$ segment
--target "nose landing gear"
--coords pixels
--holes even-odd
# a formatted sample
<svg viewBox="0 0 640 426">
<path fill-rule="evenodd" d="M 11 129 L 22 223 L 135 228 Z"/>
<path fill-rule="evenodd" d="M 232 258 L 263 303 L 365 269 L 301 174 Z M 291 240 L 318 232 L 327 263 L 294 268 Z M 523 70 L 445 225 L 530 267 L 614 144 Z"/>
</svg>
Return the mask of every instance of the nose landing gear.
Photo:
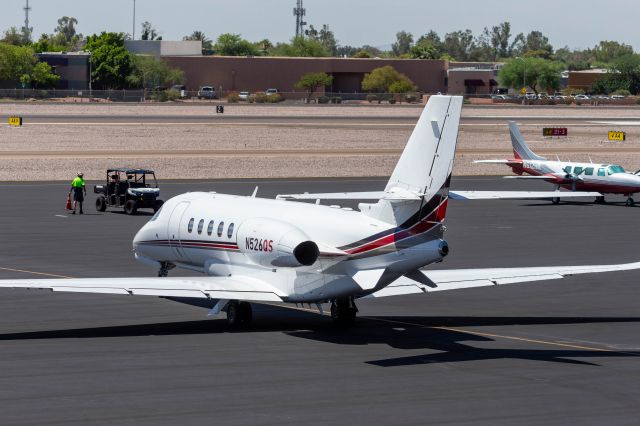
<svg viewBox="0 0 640 426">
<path fill-rule="evenodd" d="M 169 273 L 169 271 L 175 267 L 175 265 L 169 262 L 161 262 L 161 266 L 158 272 L 158 277 L 167 277 Z"/>
</svg>

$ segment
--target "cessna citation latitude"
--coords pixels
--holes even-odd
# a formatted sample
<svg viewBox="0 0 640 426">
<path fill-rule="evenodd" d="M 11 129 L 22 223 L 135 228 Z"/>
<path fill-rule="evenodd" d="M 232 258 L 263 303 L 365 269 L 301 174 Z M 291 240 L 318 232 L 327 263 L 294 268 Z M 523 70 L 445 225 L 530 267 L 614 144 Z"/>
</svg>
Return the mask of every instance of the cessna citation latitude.
<svg viewBox="0 0 640 426">
<path fill-rule="evenodd" d="M 201 192 L 188 193 L 171 198 L 139 231 L 133 240 L 134 258 L 157 269 L 159 277 L 139 278 L 106 278 L 1 280 L 0 287 L 51 289 L 57 291 L 157 296 L 195 305 L 209 306 L 211 316 L 225 311 L 229 325 L 246 325 L 252 320 L 251 302 L 266 303 L 276 302 L 316 304 L 322 313 L 322 303 L 331 302 L 331 316 L 339 323 L 352 323 L 357 313 L 355 300 L 365 297 L 379 297 L 562 278 L 566 275 L 639 269 L 640 263 L 594 266 L 443 270 L 434 271 L 422 268 L 446 257 L 450 250 L 444 238 L 444 222 L 450 194 L 459 198 L 514 198 L 511 193 L 466 193 L 449 191 L 463 97 L 433 96 L 429 100 L 384 191 L 378 192 L 328 194 L 291 194 L 272 199 Z M 359 204 L 359 211 L 290 200 L 301 199 L 342 199 L 378 200 Z M 199 273 L 189 278 L 166 276 L 174 266 Z"/>
<path fill-rule="evenodd" d="M 606 202 L 603 194 L 609 193 L 614 194 L 623 194 L 627 197 L 626 206 L 634 206 L 635 202 L 631 195 L 640 191 L 640 175 L 628 173 L 620 165 L 551 161 L 537 155 L 527 146 L 516 123 L 510 120 L 509 129 L 515 158 L 500 160 L 479 160 L 474 163 L 492 163 L 505 164 L 510 167 L 517 176 L 507 176 L 508 178 L 527 179 L 540 179 L 554 184 L 557 190 L 561 187 L 574 191 L 597 191 L 595 202 L 600 203 Z M 552 197 L 553 203 L 557 204 L 560 197 Z"/>
</svg>

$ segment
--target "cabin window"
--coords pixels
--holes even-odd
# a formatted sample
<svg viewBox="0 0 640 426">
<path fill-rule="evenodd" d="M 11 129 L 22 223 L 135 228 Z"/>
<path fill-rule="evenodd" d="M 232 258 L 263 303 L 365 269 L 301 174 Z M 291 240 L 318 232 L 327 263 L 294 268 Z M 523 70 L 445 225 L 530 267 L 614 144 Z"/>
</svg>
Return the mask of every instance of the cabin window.
<svg viewBox="0 0 640 426">
<path fill-rule="evenodd" d="M 570 166 L 565 166 L 564 169 L 565 173 L 571 173 L 572 167 Z"/>
<path fill-rule="evenodd" d="M 233 234 L 234 228 L 234 223 L 231 223 L 228 228 L 227 233 L 228 238 L 231 238 Z"/>
<path fill-rule="evenodd" d="M 583 170 L 583 167 L 576 166 L 574 169 L 574 174 L 577 175 L 581 174 Z"/>
<path fill-rule="evenodd" d="M 599 168 L 597 174 L 599 176 L 605 176 L 605 169 L 603 168 Z"/>
<path fill-rule="evenodd" d="M 201 234 L 203 230 L 204 224 L 204 219 L 201 219 L 198 224 L 198 234 Z"/>
<path fill-rule="evenodd" d="M 223 233 L 224 226 L 224 222 L 220 222 L 218 227 L 217 229 L 217 233 L 218 237 L 221 237 Z"/>
<path fill-rule="evenodd" d="M 211 236 L 213 231 L 214 226 L 214 222 L 215 221 L 211 220 L 208 225 L 207 232 L 208 235 Z"/>
<path fill-rule="evenodd" d="M 585 175 L 589 175 L 589 176 L 593 175 L 594 168 L 592 167 L 586 167 L 584 173 Z"/>
<path fill-rule="evenodd" d="M 195 219 L 193 218 L 191 218 L 188 224 L 188 231 L 190 234 L 193 230 Z"/>
</svg>

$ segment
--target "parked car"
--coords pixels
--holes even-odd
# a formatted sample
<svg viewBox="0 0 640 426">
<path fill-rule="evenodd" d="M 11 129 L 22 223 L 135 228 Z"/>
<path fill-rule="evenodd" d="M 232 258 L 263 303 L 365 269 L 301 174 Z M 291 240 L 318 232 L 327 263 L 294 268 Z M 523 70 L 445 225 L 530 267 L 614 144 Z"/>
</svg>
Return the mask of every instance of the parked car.
<svg viewBox="0 0 640 426">
<path fill-rule="evenodd" d="M 498 94 L 493 94 L 495 95 L 491 95 L 491 99 L 500 100 L 504 100 L 509 99 L 509 97 L 508 95 Z"/>
<path fill-rule="evenodd" d="M 623 99 L 626 97 L 623 95 L 611 95 L 610 99 Z"/>
<path fill-rule="evenodd" d="M 250 96 L 250 92 L 246 91 L 241 91 L 243 92 L 239 92 L 238 97 L 239 99 L 244 100 L 246 101 L 249 97 Z"/>
<path fill-rule="evenodd" d="M 211 86 L 201 86 L 197 94 L 198 99 L 215 99 L 216 97 L 216 89 Z"/>
<path fill-rule="evenodd" d="M 279 92 L 279 90 L 275 88 L 270 88 L 265 91 L 266 96 L 267 95 L 271 95 L 278 94 Z"/>
<path fill-rule="evenodd" d="M 573 95 L 574 99 L 579 100 L 590 100 L 591 98 L 587 95 L 581 94 L 577 94 L 579 95 Z"/>
<path fill-rule="evenodd" d="M 187 89 L 185 85 L 175 85 L 171 87 L 171 90 L 174 90 L 181 94 L 180 95 L 181 98 L 186 98 L 187 96 Z"/>
</svg>

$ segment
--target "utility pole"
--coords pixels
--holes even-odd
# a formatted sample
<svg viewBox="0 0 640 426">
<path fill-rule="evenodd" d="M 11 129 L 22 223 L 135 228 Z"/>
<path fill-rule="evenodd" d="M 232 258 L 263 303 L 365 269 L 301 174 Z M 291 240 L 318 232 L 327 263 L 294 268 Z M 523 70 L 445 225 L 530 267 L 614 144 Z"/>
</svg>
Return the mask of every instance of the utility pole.
<svg viewBox="0 0 640 426">
<path fill-rule="evenodd" d="M 132 40 L 135 40 L 135 36 L 136 20 L 136 0 L 133 0 L 133 27 L 132 36 Z"/>
<path fill-rule="evenodd" d="M 296 37 L 304 36 L 304 26 L 308 23 L 302 20 L 306 14 L 306 10 L 303 6 L 303 0 L 297 0 L 297 6 L 293 9 L 293 13 L 296 18 Z"/>
<path fill-rule="evenodd" d="M 29 14 L 32 9 L 29 5 L 29 0 L 26 0 L 26 4 L 24 8 L 23 9 L 25 12 L 25 25 L 22 30 L 24 35 L 27 40 L 31 40 L 31 29 L 29 25 Z"/>
</svg>

